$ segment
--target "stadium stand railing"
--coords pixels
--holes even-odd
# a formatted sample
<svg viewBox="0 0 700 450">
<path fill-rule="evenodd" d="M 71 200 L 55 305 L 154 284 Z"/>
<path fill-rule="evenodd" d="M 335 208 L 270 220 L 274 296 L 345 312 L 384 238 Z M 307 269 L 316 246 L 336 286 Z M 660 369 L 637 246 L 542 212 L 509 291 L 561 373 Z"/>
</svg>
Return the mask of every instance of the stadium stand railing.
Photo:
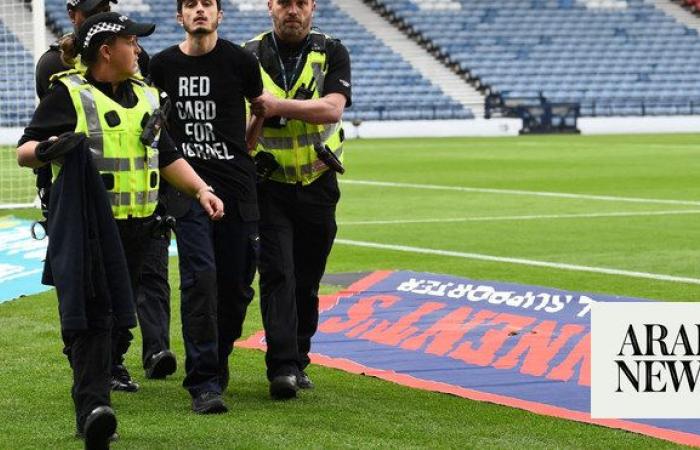
<svg viewBox="0 0 700 450">
<path fill-rule="evenodd" d="M 375 37 L 357 22 L 330 2 L 317 3 L 314 24 L 320 30 L 340 39 L 350 52 L 353 76 L 353 105 L 344 113 L 344 119 L 351 121 L 374 120 L 469 119 L 474 117 L 471 111 L 443 93 L 439 86 L 433 85 L 400 56 Z M 157 26 L 156 33 L 150 37 L 143 39 L 142 43 L 150 55 L 183 40 L 184 33 L 175 20 L 175 2 L 171 0 L 133 0 L 128 2 L 120 2 L 115 8 L 135 19 L 155 22 Z M 237 43 L 241 43 L 270 28 L 270 21 L 265 1 L 224 0 L 225 16 L 219 30 L 222 37 Z M 72 26 L 66 16 L 64 0 L 46 0 L 46 9 L 49 23 L 58 34 L 70 31 Z"/>
<path fill-rule="evenodd" d="M 504 98 L 546 98 L 553 102 L 579 103 L 581 116 L 626 116 L 700 114 L 700 88 L 695 75 L 700 59 L 700 39 L 696 30 L 685 27 L 644 0 L 505 0 L 497 3 L 487 0 L 365 0 L 456 71 L 464 75 L 486 95 L 498 95 Z"/>
</svg>

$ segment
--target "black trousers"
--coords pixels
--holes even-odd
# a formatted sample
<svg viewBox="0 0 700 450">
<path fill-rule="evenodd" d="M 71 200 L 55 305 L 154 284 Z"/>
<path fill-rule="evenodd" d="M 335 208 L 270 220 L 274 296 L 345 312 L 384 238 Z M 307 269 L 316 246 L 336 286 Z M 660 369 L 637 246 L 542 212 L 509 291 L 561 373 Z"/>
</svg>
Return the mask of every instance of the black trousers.
<svg viewBox="0 0 700 450">
<path fill-rule="evenodd" d="M 85 420 L 91 411 L 98 406 L 110 406 L 110 379 L 111 356 L 109 351 L 111 338 L 111 329 L 90 329 L 79 331 L 63 331 L 62 335 L 65 347 L 71 349 L 71 355 L 69 359 L 73 373 L 73 385 L 71 391 L 76 414 L 76 429 L 82 433 Z"/>
<path fill-rule="evenodd" d="M 114 367 L 123 363 L 124 355 L 128 349 L 133 335 L 129 329 L 113 326 L 107 329 L 91 328 L 84 330 L 62 330 L 64 345 L 64 351 L 68 357 L 73 373 L 72 395 L 75 407 L 77 428 L 81 431 L 87 416 L 96 406 L 110 405 L 110 374 L 114 372 Z M 117 220 L 117 226 L 125 253 L 132 289 L 135 290 L 150 238 L 148 219 L 133 219 L 129 220 Z M 94 302 L 102 303 L 98 297 Z"/>
<path fill-rule="evenodd" d="M 127 260 L 132 290 L 137 301 L 137 313 L 138 317 L 151 315 L 152 303 L 147 304 L 142 308 L 138 308 L 138 302 L 139 284 L 144 263 L 148 260 L 148 266 L 152 268 L 153 264 L 148 258 L 155 255 L 151 248 L 154 240 L 151 236 L 152 218 L 140 219 L 117 220 L 117 224 Z M 112 332 L 112 373 L 116 375 L 119 371 L 118 366 L 123 365 L 125 356 L 133 339 L 133 333 L 127 328 L 122 328 L 114 326 Z M 167 265 L 166 267 L 166 283 L 167 281 Z"/>
<path fill-rule="evenodd" d="M 337 230 L 335 213 L 340 194 L 335 173 L 329 171 L 308 186 L 267 181 L 260 186 L 258 194 L 261 218 L 260 225 L 261 248 L 259 271 L 262 315 L 267 344 L 266 362 L 268 379 L 281 374 L 295 374 L 308 366 L 311 340 L 318 327 L 318 289 Z"/>
<path fill-rule="evenodd" d="M 183 337 L 186 354 L 185 368 L 186 374 L 183 385 L 193 397 L 205 392 L 222 392 L 222 383 L 228 373 L 228 358 L 232 351 L 234 341 L 240 337 L 247 307 L 255 294 L 251 285 L 255 275 L 258 247 L 257 221 L 242 221 L 231 201 L 226 202 L 226 215 L 220 221 L 212 222 L 197 201 L 192 201 L 190 210 L 177 220 L 176 229 L 181 281 L 181 310 Z"/>
<path fill-rule="evenodd" d="M 168 250 L 171 234 L 168 230 L 164 237 L 152 237 L 148 243 L 148 248 L 142 267 L 137 290 L 135 294 L 138 319 L 142 337 L 142 360 L 144 368 L 151 356 L 159 352 L 170 348 L 169 330 L 170 326 L 170 287 L 168 279 Z"/>
</svg>

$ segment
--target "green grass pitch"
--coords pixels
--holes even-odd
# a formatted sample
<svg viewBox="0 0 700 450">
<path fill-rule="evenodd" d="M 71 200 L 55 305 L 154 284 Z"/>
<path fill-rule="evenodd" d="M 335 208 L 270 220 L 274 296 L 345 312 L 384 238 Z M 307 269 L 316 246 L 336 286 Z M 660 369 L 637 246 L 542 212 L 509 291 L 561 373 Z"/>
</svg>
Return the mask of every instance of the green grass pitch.
<svg viewBox="0 0 700 450">
<path fill-rule="evenodd" d="M 673 301 L 695 301 L 700 298 L 700 135 L 592 136 L 432 139 L 358 140 L 346 142 L 346 174 L 341 179 L 342 197 L 338 212 L 339 234 L 326 271 L 330 273 L 384 269 L 410 269 L 474 278 Z M 236 349 L 231 360 L 232 380 L 225 398 L 231 409 L 227 415 L 200 418 L 189 411 L 189 395 L 180 387 L 184 354 L 180 330 L 177 260 L 171 261 L 173 316 L 171 334 L 180 365 L 176 375 L 165 381 L 145 381 L 139 368 L 139 332 L 126 361 L 143 388 L 138 394 L 113 394 L 121 438 L 114 449 L 290 448 L 668 448 L 676 445 L 631 433 L 540 416 L 515 409 L 408 388 L 313 365 L 309 371 L 318 389 L 302 393 L 297 401 L 277 403 L 268 399 L 262 352 Z M 70 371 L 61 351 L 55 294 L 51 292 L 0 304 L 0 448 L 75 449 L 82 444 L 72 437 L 74 424 L 70 391 Z M 250 307 L 243 334 L 247 336 L 262 327 L 257 299 Z M 648 278 L 560 268 L 558 264 L 646 273 Z M 504 257 L 551 263 L 550 267 L 503 262 Z M 8 211 L 22 217 L 36 217 L 36 210 Z M 377 244 L 380 248 L 359 247 L 357 242 Z M 410 248 L 428 249 L 428 253 L 414 253 Z M 411 247 L 402 252 L 385 246 Z M 451 257 L 433 251 L 456 252 Z M 470 255 L 496 257 L 492 261 Z M 575 194 L 549 196 L 541 193 Z M 325 285 L 324 293 L 336 290 Z"/>
</svg>

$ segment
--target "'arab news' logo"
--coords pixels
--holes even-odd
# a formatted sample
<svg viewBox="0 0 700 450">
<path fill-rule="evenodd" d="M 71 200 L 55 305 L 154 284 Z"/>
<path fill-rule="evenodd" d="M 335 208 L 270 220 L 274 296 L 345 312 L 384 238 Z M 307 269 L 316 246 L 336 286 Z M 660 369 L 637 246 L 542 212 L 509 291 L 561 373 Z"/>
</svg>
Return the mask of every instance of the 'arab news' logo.
<svg viewBox="0 0 700 450">
<path fill-rule="evenodd" d="M 596 418 L 700 418 L 700 324 L 700 305 L 693 303 L 636 302 L 632 303 L 596 303 L 592 309 L 591 415 Z"/>
<path fill-rule="evenodd" d="M 636 327 L 630 323 L 618 354 L 619 359 L 615 360 L 618 371 L 618 385 L 616 393 L 631 389 L 637 392 L 678 392 L 683 389 L 691 392 L 695 392 L 700 372 L 700 344 L 698 340 L 700 324 L 696 324 L 690 327 L 690 332 L 683 323 L 676 329 L 671 330 L 663 324 L 653 323 Z"/>
</svg>

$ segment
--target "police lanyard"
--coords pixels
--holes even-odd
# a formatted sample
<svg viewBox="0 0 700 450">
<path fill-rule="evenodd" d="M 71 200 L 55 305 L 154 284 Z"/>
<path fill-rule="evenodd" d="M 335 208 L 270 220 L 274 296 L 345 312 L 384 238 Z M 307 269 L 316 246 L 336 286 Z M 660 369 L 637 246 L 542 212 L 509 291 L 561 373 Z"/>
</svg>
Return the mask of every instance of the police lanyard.
<svg viewBox="0 0 700 450">
<path fill-rule="evenodd" d="M 283 85 L 287 97 L 291 88 L 290 84 L 293 84 L 298 76 L 299 67 L 301 62 L 303 58 L 303 54 L 309 41 L 309 35 L 307 35 L 306 40 L 299 53 L 297 57 L 296 63 L 293 70 L 291 79 L 289 81 L 287 78 L 287 74 L 285 66 L 280 54 L 279 48 L 276 39 L 275 34 L 273 31 L 271 34 L 274 47 L 277 57 L 280 68 Z"/>
</svg>

